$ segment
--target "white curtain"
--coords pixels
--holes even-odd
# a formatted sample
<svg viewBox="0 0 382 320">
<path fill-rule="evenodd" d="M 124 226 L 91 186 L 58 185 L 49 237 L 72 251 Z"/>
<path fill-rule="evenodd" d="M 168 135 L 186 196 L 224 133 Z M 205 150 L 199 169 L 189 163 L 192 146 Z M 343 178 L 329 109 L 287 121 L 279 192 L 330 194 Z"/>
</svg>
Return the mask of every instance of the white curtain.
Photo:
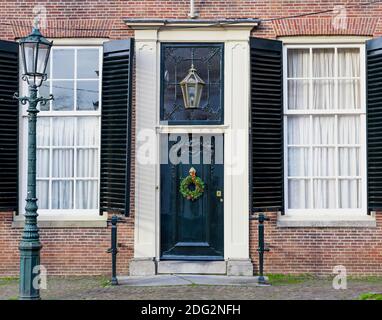
<svg viewBox="0 0 382 320">
<path fill-rule="evenodd" d="M 49 156 L 50 134 L 50 123 L 49 119 L 45 118 L 38 118 L 37 127 L 37 152 L 36 159 L 37 185 L 37 192 L 38 204 L 39 208 L 44 209 L 49 209 Z"/>
<path fill-rule="evenodd" d="M 360 161 L 360 115 L 288 115 L 287 125 L 288 161 L 288 204 L 290 209 L 316 208 L 321 209 L 350 208 L 359 208 L 361 204 L 360 190 L 361 186 L 359 165 Z M 338 71 L 335 70 L 335 50 L 331 48 L 319 49 L 313 48 L 312 53 L 312 71 L 309 64 L 310 54 L 309 50 L 294 49 L 288 50 L 288 110 L 305 109 L 327 110 L 342 109 L 354 109 L 359 108 L 359 49 L 338 49 Z M 337 87 L 338 94 L 334 94 Z"/>
<path fill-rule="evenodd" d="M 359 75 L 360 77 L 359 53 L 359 49 L 343 48 L 338 48 L 338 72 L 340 77 L 344 77 L 349 79 L 343 79 L 339 80 L 338 103 L 338 109 L 360 109 L 360 82 Z"/>
<path fill-rule="evenodd" d="M 309 77 L 310 71 L 309 72 L 310 64 L 310 57 L 308 49 L 294 49 L 289 51 L 288 60 L 288 72 L 287 70 L 289 80 L 288 81 L 288 107 L 290 110 L 294 110 L 309 109 L 309 80 L 303 78 Z"/>
<path fill-rule="evenodd" d="M 99 125 L 99 121 L 98 117 L 78 117 L 77 119 L 73 117 L 38 117 L 37 144 L 37 180 L 38 178 L 37 189 L 40 209 L 96 209 L 98 202 L 98 153 L 99 144 L 98 139 Z M 50 193 L 51 199 L 48 198 Z"/>
<path fill-rule="evenodd" d="M 77 144 L 79 147 L 77 150 L 77 177 L 81 179 L 76 181 L 76 208 L 81 209 L 93 209 L 97 208 L 98 198 L 98 182 L 95 180 L 89 180 L 85 178 L 98 178 L 98 135 L 99 129 L 98 122 L 98 118 L 94 117 L 87 117 L 85 118 L 79 118 L 77 125 Z"/>
</svg>

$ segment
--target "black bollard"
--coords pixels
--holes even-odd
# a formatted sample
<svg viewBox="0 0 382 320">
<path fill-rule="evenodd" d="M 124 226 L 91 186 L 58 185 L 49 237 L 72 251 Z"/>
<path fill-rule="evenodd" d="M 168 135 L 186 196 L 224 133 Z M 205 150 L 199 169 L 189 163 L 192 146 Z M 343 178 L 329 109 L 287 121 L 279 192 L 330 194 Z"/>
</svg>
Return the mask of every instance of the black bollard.
<svg viewBox="0 0 382 320">
<path fill-rule="evenodd" d="M 263 273 L 264 269 L 264 252 L 269 251 L 269 248 L 266 248 L 264 238 L 264 221 L 268 221 L 270 219 L 267 217 L 262 213 L 260 213 L 257 218 L 258 222 L 259 222 L 258 227 L 258 242 L 259 262 L 259 272 L 258 283 L 261 284 L 268 284 L 268 283 L 265 278 Z"/>
<path fill-rule="evenodd" d="M 117 259 L 117 252 L 118 254 L 117 245 L 117 225 L 119 218 L 115 215 L 113 215 L 111 219 L 111 248 L 107 251 L 112 254 L 112 270 L 111 285 L 118 285 L 117 274 L 116 275 Z"/>
</svg>

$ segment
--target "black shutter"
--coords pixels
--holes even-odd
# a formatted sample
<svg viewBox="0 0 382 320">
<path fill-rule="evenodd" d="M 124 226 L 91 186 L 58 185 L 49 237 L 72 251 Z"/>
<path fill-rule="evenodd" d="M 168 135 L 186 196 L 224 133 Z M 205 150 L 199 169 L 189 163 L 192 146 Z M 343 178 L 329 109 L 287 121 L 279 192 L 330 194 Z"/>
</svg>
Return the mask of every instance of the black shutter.
<svg viewBox="0 0 382 320">
<path fill-rule="evenodd" d="M 131 103 L 132 79 L 133 39 L 121 40 L 111 41 L 104 44 L 103 61 L 103 66 L 101 136 L 101 173 L 100 206 L 101 214 L 105 211 L 118 213 L 129 215 L 130 197 L 131 144 Z"/>
<path fill-rule="evenodd" d="M 18 42 L 0 41 L 0 212 L 8 210 L 17 211 L 18 203 L 18 120 L 19 111 L 18 101 L 13 98 L 14 93 L 18 91 Z"/>
<path fill-rule="evenodd" d="M 250 178 L 252 191 L 251 197 L 252 207 L 252 212 L 277 211 L 283 212 L 283 183 L 284 179 L 283 172 L 283 95 L 282 42 L 276 40 L 272 40 L 257 38 L 251 38 L 250 42 L 251 84 L 251 125 L 250 134 L 251 148 L 250 156 L 251 166 L 250 168 L 251 174 Z"/>
<path fill-rule="evenodd" d="M 366 41 L 367 78 L 367 159 L 368 157 L 367 166 L 368 175 L 367 179 L 368 207 L 369 211 L 382 210 L 382 38 Z"/>
</svg>

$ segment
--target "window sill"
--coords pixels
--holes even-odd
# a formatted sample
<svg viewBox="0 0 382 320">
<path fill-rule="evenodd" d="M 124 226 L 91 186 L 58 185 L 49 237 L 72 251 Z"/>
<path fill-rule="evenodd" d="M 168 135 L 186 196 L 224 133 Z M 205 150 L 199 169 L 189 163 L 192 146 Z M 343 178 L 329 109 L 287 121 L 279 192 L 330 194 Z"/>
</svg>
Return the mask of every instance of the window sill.
<svg viewBox="0 0 382 320">
<path fill-rule="evenodd" d="M 330 227 L 334 228 L 338 227 L 359 228 L 376 228 L 376 220 L 374 214 L 370 215 L 341 215 L 337 214 L 329 215 L 285 215 L 283 216 L 279 214 L 277 221 L 277 227 L 312 227 L 323 228 Z"/>
<path fill-rule="evenodd" d="M 95 217 L 88 217 L 84 219 L 62 219 L 50 218 L 52 219 L 42 218 L 38 218 L 38 226 L 40 229 L 57 228 L 107 228 L 107 215 L 103 216 Z M 12 223 L 12 228 L 24 228 L 24 217 L 15 217 Z"/>
</svg>

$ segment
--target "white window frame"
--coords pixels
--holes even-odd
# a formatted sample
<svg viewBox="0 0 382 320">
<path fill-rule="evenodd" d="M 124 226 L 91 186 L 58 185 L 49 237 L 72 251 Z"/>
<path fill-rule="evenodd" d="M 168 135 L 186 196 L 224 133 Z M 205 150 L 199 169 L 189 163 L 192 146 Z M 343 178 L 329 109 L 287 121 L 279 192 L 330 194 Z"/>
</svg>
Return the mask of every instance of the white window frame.
<svg viewBox="0 0 382 320">
<path fill-rule="evenodd" d="M 93 209 L 38 209 L 39 219 L 64 221 L 69 220 L 106 220 L 106 215 L 101 216 L 99 211 L 100 181 L 100 162 L 101 158 L 100 151 L 101 133 L 102 83 L 103 39 L 96 39 L 96 41 L 85 41 L 88 39 L 71 39 L 71 42 L 64 39 L 56 39 L 54 43 L 53 49 L 51 53 L 54 57 L 54 49 L 74 50 L 81 49 L 99 49 L 99 78 L 98 82 L 99 96 L 99 107 L 97 111 L 82 111 L 78 112 L 68 111 L 53 111 L 50 107 L 50 111 L 43 111 L 38 114 L 38 117 L 74 117 L 76 127 L 78 117 L 98 117 L 99 132 L 98 135 L 98 168 L 97 166 L 98 177 L 94 178 L 82 178 L 85 180 L 93 180 L 98 182 L 97 208 Z M 20 186 L 19 209 L 20 214 L 25 211 L 26 186 L 27 184 L 27 169 L 24 163 L 27 163 L 28 135 L 28 129 L 25 120 L 27 117 L 27 107 L 20 104 L 19 131 L 19 148 L 20 152 L 19 167 L 19 182 Z M 20 95 L 28 95 L 28 84 L 20 79 Z M 77 77 L 76 71 L 72 80 L 74 81 L 74 110 L 76 110 L 77 101 L 76 97 Z M 49 170 L 50 174 L 47 180 L 51 181 L 52 163 L 52 152 L 50 152 Z M 76 182 L 73 185 L 73 204 L 75 207 L 76 199 Z M 76 157 L 74 156 L 74 175 L 73 181 L 82 180 L 76 177 Z M 77 52 L 75 55 L 74 68 L 77 69 Z M 49 187 L 49 201 L 51 204 L 51 184 Z M 50 59 L 50 72 L 52 72 L 53 59 Z M 73 149 L 79 149 L 82 147 L 76 145 L 69 147 Z M 55 148 L 50 145 L 47 148 L 51 151 Z M 52 81 L 50 81 L 50 92 L 52 92 Z M 81 81 L 91 80 L 86 78 L 81 78 Z M 62 180 L 71 180 L 68 178 L 62 178 Z M 59 146 L 60 150 L 66 148 Z M 22 67 L 20 64 L 20 76 Z M 60 178 L 54 178 L 54 180 L 60 180 Z"/>
<path fill-rule="evenodd" d="M 338 43 L 324 42 L 310 42 L 295 44 L 284 44 L 283 49 L 283 59 L 284 63 L 283 72 L 283 84 L 284 88 L 283 95 L 284 100 L 283 113 L 284 135 L 284 195 L 285 215 L 297 218 L 316 218 L 331 219 L 335 217 L 342 219 L 346 219 L 350 217 L 365 217 L 367 214 L 367 154 L 366 149 L 367 145 L 366 132 L 366 74 L 365 51 L 365 46 L 364 42 L 348 43 L 342 43 L 340 40 Z M 288 202 L 288 140 L 287 117 L 291 115 L 305 115 L 310 116 L 310 121 L 312 121 L 312 115 L 331 115 L 329 114 L 338 115 L 360 115 L 360 129 L 361 133 L 360 140 L 360 175 L 356 178 L 360 178 L 362 182 L 361 189 L 361 208 L 353 209 L 289 209 Z M 360 109 L 348 111 L 344 110 L 288 110 L 288 94 L 287 90 L 288 86 L 287 69 L 287 49 L 310 49 L 310 68 L 312 68 L 312 59 L 311 50 L 314 48 L 333 48 L 337 51 L 338 48 L 358 48 L 360 52 Z M 338 166 L 336 166 L 336 175 L 333 177 L 336 181 L 336 187 L 338 191 L 339 176 L 338 171 Z M 308 78 L 298 78 L 312 81 L 312 77 Z M 340 145 L 336 143 L 335 147 L 337 151 Z M 310 143 L 308 147 L 312 148 L 314 144 Z M 338 95 L 336 86 L 335 93 L 335 97 Z M 356 177 L 348 176 L 346 178 L 351 179 Z M 338 161 L 338 153 L 336 153 L 336 161 Z M 336 199 L 338 207 L 338 194 Z M 348 147 L 354 146 L 352 145 L 345 145 Z M 325 179 L 330 177 L 319 177 Z M 338 76 L 333 79 L 339 79 Z M 336 57 L 335 63 L 338 62 Z"/>
</svg>

